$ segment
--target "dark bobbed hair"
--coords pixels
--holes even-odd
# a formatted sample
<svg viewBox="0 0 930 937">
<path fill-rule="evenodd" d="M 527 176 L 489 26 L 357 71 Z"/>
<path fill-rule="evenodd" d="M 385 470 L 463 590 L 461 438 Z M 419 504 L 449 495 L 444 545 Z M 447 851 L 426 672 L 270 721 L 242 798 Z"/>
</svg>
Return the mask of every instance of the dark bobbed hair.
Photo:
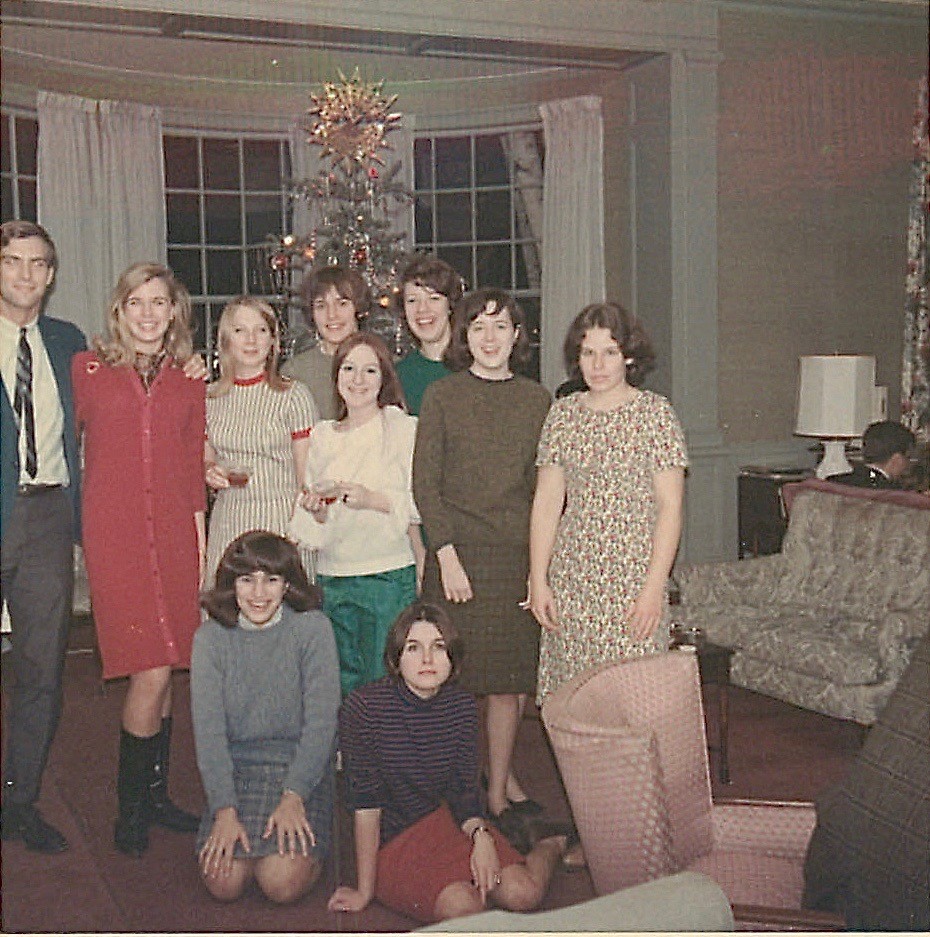
<svg viewBox="0 0 930 937">
<path fill-rule="evenodd" d="M 530 342 L 523 311 L 512 295 L 506 291 L 495 288 L 484 288 L 467 293 L 456 305 L 453 311 L 450 343 L 442 360 L 453 372 L 468 369 L 474 360 L 468 345 L 467 335 L 470 324 L 489 307 L 494 310 L 488 313 L 494 315 L 507 311 L 517 332 L 516 340 L 510 356 L 510 367 L 517 370 L 528 362 L 530 355 Z"/>
<path fill-rule="evenodd" d="M 348 354 L 355 348 L 361 345 L 365 345 L 372 349 L 378 361 L 381 375 L 381 387 L 378 394 L 377 401 L 379 408 L 392 405 L 399 407 L 403 410 L 407 410 L 405 395 L 388 349 L 381 337 L 369 332 L 355 332 L 342 341 L 333 356 L 331 376 L 333 389 L 337 405 L 336 421 L 344 419 L 347 415 L 346 402 L 339 393 L 337 383 L 340 369 Z"/>
<path fill-rule="evenodd" d="M 42 240 L 46 246 L 46 259 L 53 270 L 57 269 L 58 262 L 55 244 L 45 228 L 38 224 L 29 221 L 19 220 L 4 221 L 0 227 L 0 249 L 8 246 L 11 240 L 36 237 Z"/>
<path fill-rule="evenodd" d="M 413 259 L 404 270 L 398 282 L 398 290 L 395 295 L 395 306 L 400 313 L 404 312 L 403 287 L 409 283 L 437 292 L 447 297 L 452 307 L 461 299 L 465 291 L 465 281 L 458 272 L 449 263 L 434 255 L 422 255 Z"/>
<path fill-rule="evenodd" d="M 456 679 L 460 671 L 464 652 L 464 644 L 448 613 L 439 605 L 418 600 L 403 610 L 396 619 L 387 635 L 383 661 L 388 674 L 399 682 L 403 679 L 400 670 L 400 661 L 409 632 L 414 623 L 423 621 L 433 624 L 442 636 L 446 645 L 446 650 L 451 666 L 449 681 Z"/>
<path fill-rule="evenodd" d="M 616 342 L 625 358 L 633 360 L 627 364 L 626 379 L 631 386 L 639 386 L 645 377 L 655 366 L 656 357 L 647 334 L 637 318 L 616 302 L 589 304 L 576 316 L 566 335 L 563 348 L 565 366 L 570 378 L 582 378 L 579 361 L 581 345 L 585 335 L 591 328 L 606 328 Z"/>
<path fill-rule="evenodd" d="M 288 583 L 282 600 L 294 610 L 300 612 L 321 608 L 322 598 L 319 588 L 308 580 L 295 545 L 281 536 L 265 530 L 251 530 L 234 539 L 226 549 L 219 563 L 214 587 L 202 595 L 201 602 L 208 615 L 227 628 L 237 627 L 239 611 L 235 591 L 235 582 L 238 577 L 260 571 L 270 575 L 280 576 Z"/>
<path fill-rule="evenodd" d="M 372 303 L 371 292 L 363 277 L 355 270 L 340 266 L 327 266 L 314 269 L 304 276 L 300 290 L 303 303 L 303 312 L 308 324 L 313 325 L 313 301 L 326 295 L 334 287 L 338 295 L 353 302 L 355 309 L 356 319 L 360 321 L 368 316 Z"/>
<path fill-rule="evenodd" d="M 915 446 L 916 438 L 912 431 L 897 421 L 879 421 L 869 425 L 863 433 L 862 442 L 862 454 L 864 462 L 881 465 L 898 453 L 907 456 Z"/>
</svg>

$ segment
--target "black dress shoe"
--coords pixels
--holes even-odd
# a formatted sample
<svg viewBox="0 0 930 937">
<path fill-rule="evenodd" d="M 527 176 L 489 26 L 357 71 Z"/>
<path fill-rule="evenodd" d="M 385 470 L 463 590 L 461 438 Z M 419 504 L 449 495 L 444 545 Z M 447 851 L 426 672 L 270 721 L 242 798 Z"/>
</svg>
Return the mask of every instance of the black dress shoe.
<svg viewBox="0 0 930 937">
<path fill-rule="evenodd" d="M 528 797 L 521 800 L 513 800 L 508 798 L 509 806 L 519 814 L 528 817 L 532 817 L 541 816 L 544 811 L 543 805 Z"/>
<path fill-rule="evenodd" d="M 38 810 L 33 806 L 6 805 L 2 810 L 0 817 L 0 838 L 7 840 L 21 839 L 28 849 L 46 854 L 55 854 L 68 850 L 68 842 L 62 834 L 44 820 Z"/>
<path fill-rule="evenodd" d="M 511 807 L 507 807 L 496 815 L 492 813 L 490 817 L 491 821 L 519 853 L 526 855 L 532 848 L 532 840 L 524 818 Z"/>
</svg>

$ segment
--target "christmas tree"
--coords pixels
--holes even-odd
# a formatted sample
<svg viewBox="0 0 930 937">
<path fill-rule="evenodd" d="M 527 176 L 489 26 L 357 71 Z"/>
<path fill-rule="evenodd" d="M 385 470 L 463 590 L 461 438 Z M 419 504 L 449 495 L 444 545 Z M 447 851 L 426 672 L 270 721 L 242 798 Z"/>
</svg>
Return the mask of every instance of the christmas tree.
<svg viewBox="0 0 930 937">
<path fill-rule="evenodd" d="M 397 356 L 405 350 L 406 338 L 401 320 L 394 314 L 393 297 L 397 276 L 410 257 L 405 245 L 405 235 L 392 232 L 390 217 L 411 202 L 414 195 L 399 181 L 400 162 L 387 169 L 382 151 L 392 148 L 387 137 L 400 126 L 401 114 L 390 112 L 397 98 L 382 95 L 383 82 L 367 85 L 356 71 L 350 80 L 340 73 L 339 83 L 325 83 L 322 94 L 312 94 L 307 123 L 308 141 L 322 148 L 322 157 L 330 162 L 313 178 L 294 183 L 291 197 L 304 200 L 310 207 L 314 226 L 307 235 L 270 235 L 262 257 L 272 289 L 285 309 L 291 301 L 305 269 L 316 266 L 337 265 L 356 269 L 366 279 L 375 300 L 374 310 L 364 327 L 379 334 Z M 285 344 L 307 346 L 304 333 Z"/>
</svg>

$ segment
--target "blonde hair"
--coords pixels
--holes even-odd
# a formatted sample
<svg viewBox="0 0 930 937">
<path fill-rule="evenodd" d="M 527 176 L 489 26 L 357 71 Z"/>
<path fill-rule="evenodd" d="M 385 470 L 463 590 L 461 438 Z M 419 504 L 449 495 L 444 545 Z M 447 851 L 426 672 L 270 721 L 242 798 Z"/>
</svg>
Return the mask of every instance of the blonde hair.
<svg viewBox="0 0 930 937">
<path fill-rule="evenodd" d="M 245 308 L 257 312 L 271 331 L 272 339 L 272 346 L 265 361 L 264 370 L 268 386 L 277 391 L 287 390 L 292 382 L 278 373 L 278 362 L 280 351 L 280 332 L 278 320 L 273 309 L 266 301 L 252 295 L 240 295 L 229 301 L 222 311 L 217 328 L 220 378 L 208 388 L 208 395 L 212 398 L 224 395 L 233 387 L 235 379 L 235 370 L 230 349 L 230 340 L 233 316 L 238 308 Z"/>
<path fill-rule="evenodd" d="M 172 316 L 163 341 L 163 348 L 178 365 L 183 365 L 194 354 L 190 328 L 191 316 L 191 303 L 188 291 L 169 268 L 163 265 L 149 262 L 132 264 L 121 274 L 112 294 L 106 316 L 107 338 L 96 337 L 94 341 L 95 348 L 108 365 L 134 365 L 136 349 L 122 316 L 122 309 L 131 294 L 146 283 L 156 279 L 162 280 L 166 285 L 172 305 Z"/>
</svg>

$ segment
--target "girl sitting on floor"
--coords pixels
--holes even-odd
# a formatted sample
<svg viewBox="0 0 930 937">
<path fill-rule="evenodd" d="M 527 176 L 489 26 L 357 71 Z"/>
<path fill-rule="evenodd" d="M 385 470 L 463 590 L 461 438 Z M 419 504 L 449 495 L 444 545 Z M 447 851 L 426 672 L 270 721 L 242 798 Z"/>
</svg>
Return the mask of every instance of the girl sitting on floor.
<svg viewBox="0 0 930 937">
<path fill-rule="evenodd" d="M 220 560 L 215 586 L 202 601 L 210 617 L 195 634 L 191 671 L 192 709 L 197 758 L 208 802 L 196 844 L 201 874 L 209 893 L 226 902 L 238 898 L 253 876 L 266 897 L 280 903 L 294 901 L 307 893 L 318 877 L 330 844 L 332 809 L 332 758 L 339 700 L 338 663 L 331 624 L 319 610 L 319 590 L 309 583 L 295 545 L 268 531 L 250 531 L 233 540 Z"/>
<path fill-rule="evenodd" d="M 462 643 L 446 612 L 436 605 L 417 601 L 402 612 L 389 631 L 384 657 L 389 676 L 356 689 L 345 701 L 340 713 L 339 732 L 350 802 L 355 811 L 356 887 L 339 887 L 328 902 L 330 911 L 361 911 L 374 899 L 423 923 L 478 913 L 490 902 L 504 909 L 530 911 L 541 903 L 553 871 L 569 845 L 565 834 L 540 839 L 524 858 L 492 827 L 480 805 L 477 781 L 478 721 L 475 697 L 454 684 L 462 656 Z"/>
</svg>

